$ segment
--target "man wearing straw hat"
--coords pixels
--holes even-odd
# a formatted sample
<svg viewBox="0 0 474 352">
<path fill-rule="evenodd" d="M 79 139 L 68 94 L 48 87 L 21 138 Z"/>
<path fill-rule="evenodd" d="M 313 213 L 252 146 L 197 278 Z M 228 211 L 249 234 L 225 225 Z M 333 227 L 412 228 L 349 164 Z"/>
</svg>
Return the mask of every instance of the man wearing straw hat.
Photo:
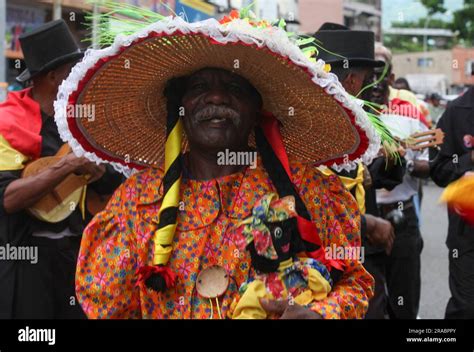
<svg viewBox="0 0 474 352">
<path fill-rule="evenodd" d="M 314 62 L 290 39 L 285 31 L 242 13 L 234 12 L 223 20 L 188 23 L 180 18 L 158 18 L 147 27 L 117 37 L 111 46 L 98 51 L 89 51 L 60 88 L 56 105 L 56 119 L 61 133 L 77 155 L 84 155 L 96 162 L 107 162 L 126 174 L 135 173 L 117 191 L 104 211 L 99 213 L 84 232 L 76 276 L 76 291 L 85 313 L 91 318 L 148 318 L 202 319 L 231 317 L 244 286 L 260 273 L 254 269 L 255 253 L 270 251 L 273 241 L 282 235 L 281 228 L 270 236 L 261 220 L 253 219 L 254 248 L 238 235 L 238 230 L 254 214 L 260 214 L 257 203 L 270 193 L 291 200 L 297 215 L 290 220 L 289 228 L 299 237 L 281 250 L 287 253 L 298 249 L 297 257 L 320 262 L 318 269 L 332 289 L 326 295 L 317 297 L 306 291 L 307 305 L 295 304 L 290 294 L 306 283 L 298 279 L 283 284 L 268 282 L 273 299 L 255 302 L 271 316 L 282 318 L 347 319 L 364 317 L 373 289 L 373 279 L 362 266 L 356 253 L 360 248 L 360 217 L 356 202 L 335 176 L 325 177 L 314 165 L 330 165 L 337 169 L 354 169 L 359 159 L 369 163 L 379 149 L 380 139 L 361 108 L 350 100 L 338 81 L 324 70 L 324 62 Z M 64 112 L 67 105 L 96 103 L 96 121 L 70 119 Z M 241 156 L 256 155 L 256 164 L 243 163 Z M 282 291 L 289 292 L 288 299 L 280 299 Z"/>
</svg>

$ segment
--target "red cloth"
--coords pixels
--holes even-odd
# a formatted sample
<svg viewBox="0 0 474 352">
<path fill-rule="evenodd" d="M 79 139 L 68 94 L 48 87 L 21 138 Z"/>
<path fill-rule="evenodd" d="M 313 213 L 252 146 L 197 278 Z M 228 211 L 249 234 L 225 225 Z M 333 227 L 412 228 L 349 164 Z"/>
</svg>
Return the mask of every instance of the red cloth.
<svg viewBox="0 0 474 352">
<path fill-rule="evenodd" d="M 176 274 L 167 266 L 144 266 L 137 269 L 136 274 L 139 275 L 135 286 L 143 285 L 148 278 L 153 275 L 156 274 L 162 275 L 165 281 L 167 289 L 175 286 L 176 278 Z"/>
<path fill-rule="evenodd" d="M 319 246 L 319 249 L 315 251 L 306 253 L 308 256 L 321 262 L 327 267 L 330 272 L 332 268 L 343 271 L 344 267 L 342 262 L 335 260 L 327 260 L 325 256 L 325 252 L 323 247 L 315 225 L 311 220 L 304 218 L 298 214 L 297 219 L 297 226 L 302 239 L 308 242 Z M 272 148 L 274 152 L 282 164 L 291 181 L 292 177 L 287 154 L 283 144 L 278 121 L 271 113 L 264 111 L 262 114 L 263 119 L 261 123 L 261 126 L 265 136 Z"/>
<path fill-rule="evenodd" d="M 0 133 L 9 143 L 11 147 L 24 155 L 34 159 L 40 158 L 42 139 L 40 132 L 42 125 L 41 111 L 38 103 L 31 98 L 31 88 L 23 90 L 9 93 L 6 101 L 0 104 Z"/>
<path fill-rule="evenodd" d="M 411 103 L 407 101 L 397 98 L 390 100 L 389 113 L 392 113 L 420 120 L 427 128 L 430 128 L 430 125 L 426 119 L 425 115 L 415 106 Z"/>
<path fill-rule="evenodd" d="M 467 223 L 471 226 L 474 226 L 474 207 L 472 208 L 466 208 L 462 209 L 454 207 L 450 207 L 450 210 L 455 212 L 458 215 Z"/>
</svg>

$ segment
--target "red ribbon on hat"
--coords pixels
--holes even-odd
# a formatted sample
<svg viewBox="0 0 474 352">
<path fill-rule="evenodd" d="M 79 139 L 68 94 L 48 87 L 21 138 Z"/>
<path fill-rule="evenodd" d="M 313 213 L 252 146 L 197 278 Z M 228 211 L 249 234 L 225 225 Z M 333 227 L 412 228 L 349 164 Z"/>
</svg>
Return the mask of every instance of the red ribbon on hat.
<svg viewBox="0 0 474 352">
<path fill-rule="evenodd" d="M 316 251 L 311 252 L 307 252 L 307 255 L 325 264 L 329 271 L 333 268 L 343 271 L 344 267 L 344 263 L 338 260 L 327 259 L 319 236 L 315 225 L 312 221 L 297 215 L 297 226 L 302 239 L 319 247 Z M 273 114 L 267 111 L 263 111 L 261 125 L 264 135 L 283 166 L 291 181 L 291 173 L 288 156 L 286 152 L 280 130 L 278 121 Z"/>
</svg>

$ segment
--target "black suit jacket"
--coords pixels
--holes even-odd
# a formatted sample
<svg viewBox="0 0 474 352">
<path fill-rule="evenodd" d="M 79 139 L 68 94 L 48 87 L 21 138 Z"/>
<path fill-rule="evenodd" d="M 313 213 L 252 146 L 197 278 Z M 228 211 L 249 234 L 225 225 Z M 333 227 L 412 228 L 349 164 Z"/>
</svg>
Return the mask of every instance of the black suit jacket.
<svg viewBox="0 0 474 352">
<path fill-rule="evenodd" d="M 462 176 L 468 171 L 474 170 L 474 164 L 471 159 L 471 151 L 464 146 L 463 137 L 467 134 L 474 135 L 474 87 L 471 87 L 467 92 L 449 104 L 445 112 L 438 122 L 437 127 L 442 129 L 445 134 L 444 142 L 441 146 L 439 151 L 435 149 L 430 149 L 430 173 L 433 180 L 438 186 L 445 187 Z M 474 227 L 468 225 L 458 216 L 450 211 L 447 244 L 450 249 L 457 248 L 460 252 L 474 248 Z"/>
</svg>

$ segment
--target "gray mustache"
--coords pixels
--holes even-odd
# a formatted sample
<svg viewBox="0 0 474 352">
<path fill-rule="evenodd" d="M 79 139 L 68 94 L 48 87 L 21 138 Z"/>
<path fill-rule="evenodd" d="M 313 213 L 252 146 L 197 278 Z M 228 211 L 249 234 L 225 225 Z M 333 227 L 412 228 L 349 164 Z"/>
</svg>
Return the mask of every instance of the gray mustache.
<svg viewBox="0 0 474 352">
<path fill-rule="evenodd" d="M 215 105 L 208 105 L 198 111 L 195 115 L 196 120 L 199 122 L 206 121 L 215 118 L 223 118 L 232 120 L 234 122 L 240 120 L 240 114 L 236 111 L 231 108 L 223 106 Z"/>
</svg>

